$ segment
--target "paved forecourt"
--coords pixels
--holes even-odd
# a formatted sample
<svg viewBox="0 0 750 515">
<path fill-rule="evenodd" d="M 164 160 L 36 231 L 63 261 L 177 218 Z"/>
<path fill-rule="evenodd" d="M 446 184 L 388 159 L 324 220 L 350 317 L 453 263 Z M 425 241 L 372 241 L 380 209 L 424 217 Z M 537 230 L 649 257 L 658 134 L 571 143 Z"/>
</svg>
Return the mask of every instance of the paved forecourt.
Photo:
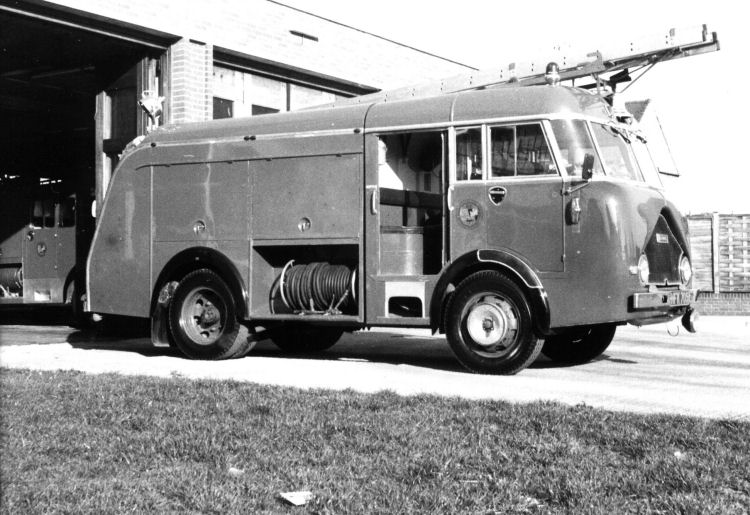
<svg viewBox="0 0 750 515">
<path fill-rule="evenodd" d="M 212 362 L 192 361 L 169 349 L 154 349 L 146 338 L 124 338 L 102 337 L 61 326 L 0 325 L 0 363 L 1 367 L 46 370 L 75 370 L 91 373 L 114 373 L 168 377 L 227 379 L 272 385 L 368 392 L 391 390 L 403 395 L 430 394 L 477 399 L 496 399 L 517 402 L 548 400 L 573 405 L 580 403 L 612 410 L 750 419 L 750 317 L 706 317 L 700 320 L 699 334 L 691 335 L 680 329 L 678 336 L 670 336 L 667 330 L 678 331 L 676 324 L 642 327 L 620 327 L 608 351 L 593 363 L 576 366 L 558 366 L 542 358 L 516 376 L 482 376 L 465 372 L 455 360 L 444 338 L 430 336 L 428 332 L 419 330 L 387 331 L 363 331 L 346 336 L 331 349 L 313 356 L 285 356 L 269 342 L 263 342 L 245 359 Z"/>
</svg>

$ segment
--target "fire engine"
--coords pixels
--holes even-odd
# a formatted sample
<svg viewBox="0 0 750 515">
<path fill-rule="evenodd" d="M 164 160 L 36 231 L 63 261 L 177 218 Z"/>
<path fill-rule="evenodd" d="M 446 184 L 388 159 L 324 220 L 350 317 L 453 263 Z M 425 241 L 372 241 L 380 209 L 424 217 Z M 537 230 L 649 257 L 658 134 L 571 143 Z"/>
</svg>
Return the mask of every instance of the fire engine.
<svg viewBox="0 0 750 515">
<path fill-rule="evenodd" d="M 124 154 L 112 179 L 96 228 L 87 263 L 86 311 L 149 318 L 154 346 L 174 346 L 193 359 L 221 359 L 245 356 L 259 339 L 269 338 L 285 352 L 315 352 L 331 347 L 345 332 L 371 327 L 416 327 L 444 333 L 459 362 L 473 372 L 513 374 L 530 365 L 541 352 L 554 361 L 584 363 L 602 354 L 612 340 L 618 325 L 655 323 L 681 317 L 686 328 L 693 330 L 695 299 L 686 222 L 664 191 L 646 139 L 628 114 L 616 112 L 606 95 L 629 78 L 630 71 L 662 61 L 718 49 L 717 37 L 702 28 L 699 36 L 671 31 L 665 38 L 636 49 L 631 42 L 624 58 L 598 51 L 576 62 L 565 59 L 547 66 L 513 65 L 503 70 L 362 97 L 312 110 L 157 128 Z M 593 77 L 588 87 L 562 86 L 559 81 Z"/>
<path fill-rule="evenodd" d="M 0 235 L 0 306 L 73 304 L 76 288 L 76 241 L 77 213 L 76 193 L 61 179 L 54 177 L 27 177 L 11 175 L 0 176 L 0 217 L 3 221 L 3 229 Z"/>
</svg>

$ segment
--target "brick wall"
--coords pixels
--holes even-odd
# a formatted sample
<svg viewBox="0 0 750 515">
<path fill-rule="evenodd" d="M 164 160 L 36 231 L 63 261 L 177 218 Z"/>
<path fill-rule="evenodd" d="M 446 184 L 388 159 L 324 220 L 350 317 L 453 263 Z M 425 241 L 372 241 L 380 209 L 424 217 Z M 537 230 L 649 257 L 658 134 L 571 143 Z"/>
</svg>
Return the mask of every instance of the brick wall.
<svg viewBox="0 0 750 515">
<path fill-rule="evenodd" d="M 698 312 L 704 315 L 725 315 L 750 316 L 750 293 L 701 293 L 697 305 Z"/>
<path fill-rule="evenodd" d="M 179 123 L 208 120 L 212 118 L 212 93 L 211 84 L 213 65 L 213 50 L 211 45 L 186 39 L 182 39 L 170 48 L 170 68 L 171 86 L 169 91 L 170 121 Z"/>
<path fill-rule="evenodd" d="M 213 0 L 209 2 L 189 2 L 189 9 L 176 0 L 54 0 L 53 3 L 191 39 L 272 61 L 361 84 L 382 89 L 397 87 L 471 71 L 470 67 L 328 20 L 288 7 L 264 0 Z M 316 37 L 317 41 L 294 35 L 290 30 Z M 374 3 L 362 8 L 378 8 Z"/>
</svg>

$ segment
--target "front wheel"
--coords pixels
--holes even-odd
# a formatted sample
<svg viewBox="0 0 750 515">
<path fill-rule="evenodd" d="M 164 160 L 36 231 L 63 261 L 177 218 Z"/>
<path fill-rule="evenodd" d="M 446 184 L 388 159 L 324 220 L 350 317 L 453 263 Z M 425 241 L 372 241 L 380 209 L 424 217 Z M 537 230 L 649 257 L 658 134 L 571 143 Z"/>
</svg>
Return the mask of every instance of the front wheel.
<svg viewBox="0 0 750 515">
<path fill-rule="evenodd" d="M 576 364 L 582 364 L 590 361 L 601 355 L 609 346 L 616 332 L 616 324 L 602 324 L 598 325 L 573 328 L 561 334 L 548 337 L 545 341 L 542 352 L 547 357 L 554 362 Z"/>
<path fill-rule="evenodd" d="M 238 321 L 233 297 L 226 283 L 214 272 L 208 269 L 200 269 L 190 273 L 181 280 L 175 289 L 173 298 L 169 308 L 169 326 L 175 345 L 187 356 L 194 359 L 218 360 L 233 357 L 246 339 L 247 333 Z"/>
<path fill-rule="evenodd" d="M 473 372 L 491 374 L 515 374 L 533 363 L 539 355 L 543 341 L 535 336 L 532 325 L 531 310 L 524 294 L 517 285 L 499 272 L 485 271 L 473 274 L 460 283 L 451 297 L 447 307 L 446 331 L 448 342 L 460 363 Z"/>
</svg>

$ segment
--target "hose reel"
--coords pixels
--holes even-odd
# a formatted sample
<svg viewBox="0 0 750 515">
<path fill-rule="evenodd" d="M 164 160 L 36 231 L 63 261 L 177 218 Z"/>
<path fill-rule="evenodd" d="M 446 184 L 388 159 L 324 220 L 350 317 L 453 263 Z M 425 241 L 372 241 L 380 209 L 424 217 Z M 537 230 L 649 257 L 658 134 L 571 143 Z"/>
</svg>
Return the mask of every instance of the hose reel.
<svg viewBox="0 0 750 515">
<path fill-rule="evenodd" d="M 17 297 L 23 288 L 23 274 L 22 267 L 13 265 L 14 266 L 0 267 L 0 297 Z"/>
<path fill-rule="evenodd" d="M 284 266 L 279 279 L 279 291 L 284 305 L 289 309 L 297 313 L 340 314 L 350 308 L 356 306 L 356 270 L 352 269 L 345 265 L 333 265 L 326 262 L 317 262 L 295 265 L 293 259 Z"/>
</svg>

